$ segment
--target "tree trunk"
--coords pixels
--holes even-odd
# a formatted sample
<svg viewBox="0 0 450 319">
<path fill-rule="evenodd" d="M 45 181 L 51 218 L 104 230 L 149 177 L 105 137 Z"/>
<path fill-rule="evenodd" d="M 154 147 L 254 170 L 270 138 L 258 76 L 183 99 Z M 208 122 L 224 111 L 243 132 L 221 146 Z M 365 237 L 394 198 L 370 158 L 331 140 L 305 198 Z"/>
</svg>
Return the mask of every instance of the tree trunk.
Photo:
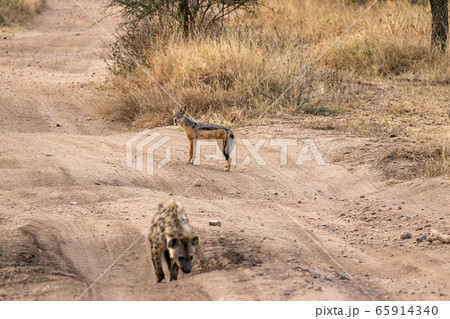
<svg viewBox="0 0 450 319">
<path fill-rule="evenodd" d="M 440 48 L 443 53 L 446 49 L 448 32 L 449 31 L 448 16 L 448 0 L 429 0 L 431 6 L 432 20 L 432 27 L 431 44 L 432 48 L 436 47 Z"/>
<path fill-rule="evenodd" d="M 186 39 L 189 35 L 189 18 L 190 14 L 189 9 L 189 0 L 181 0 L 180 3 L 180 13 L 182 17 L 182 20 L 183 34 Z"/>
</svg>

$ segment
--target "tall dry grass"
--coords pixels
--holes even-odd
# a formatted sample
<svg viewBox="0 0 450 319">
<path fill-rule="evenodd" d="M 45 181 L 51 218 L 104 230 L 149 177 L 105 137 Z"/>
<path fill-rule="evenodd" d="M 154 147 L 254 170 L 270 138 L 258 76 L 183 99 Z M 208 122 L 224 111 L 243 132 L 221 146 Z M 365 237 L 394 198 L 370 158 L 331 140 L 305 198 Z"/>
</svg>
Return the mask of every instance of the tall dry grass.
<svg viewBox="0 0 450 319">
<path fill-rule="evenodd" d="M 298 42 L 287 39 L 280 47 L 279 38 L 273 29 L 264 30 L 263 26 L 245 26 L 234 29 L 229 29 L 218 38 L 212 37 L 200 37 L 187 41 L 176 35 L 169 39 L 163 49 L 144 53 L 141 62 L 147 67 L 135 69 L 132 74 L 128 74 L 126 81 L 119 80 L 124 94 L 123 101 L 128 105 L 122 116 L 129 120 L 151 121 L 155 125 L 167 124 L 171 121 L 167 116 L 175 105 L 155 84 L 147 74 L 150 74 L 187 109 L 189 113 L 198 118 L 211 118 L 229 123 L 241 123 L 258 115 L 262 108 L 276 98 L 307 65 L 308 60 L 305 48 L 300 48 Z M 299 97 L 301 89 L 297 88 L 293 91 Z M 293 92 L 290 97 L 296 97 Z M 161 119 L 155 116 L 161 115 Z"/>
<path fill-rule="evenodd" d="M 243 14 L 225 24 L 225 28 L 208 35 L 199 35 L 186 40 L 169 22 L 163 26 L 143 22 L 142 30 L 125 39 L 125 46 L 139 62 L 139 67 L 120 50 L 114 49 L 114 62 L 111 67 L 114 85 L 119 91 L 118 102 L 107 110 L 111 117 L 140 126 L 154 126 L 170 124 L 172 109 L 177 106 L 150 78 L 149 73 L 197 120 L 212 121 L 233 126 L 250 124 L 364 11 L 370 1 L 328 0 L 267 0 L 267 7 L 262 7 L 255 15 Z M 399 147 L 390 154 L 385 154 L 386 158 L 404 155 L 417 163 L 417 169 L 411 176 L 433 176 L 449 174 L 449 114 L 450 55 L 430 51 L 431 15 L 426 0 L 414 6 L 407 0 L 379 1 L 315 66 L 257 123 L 262 124 L 283 116 L 295 116 L 305 127 L 340 130 L 359 135 L 398 140 Z"/>
<path fill-rule="evenodd" d="M 45 7 L 45 0 L 0 0 L 0 26 L 11 26 L 11 25 L 27 23 Z"/>
</svg>

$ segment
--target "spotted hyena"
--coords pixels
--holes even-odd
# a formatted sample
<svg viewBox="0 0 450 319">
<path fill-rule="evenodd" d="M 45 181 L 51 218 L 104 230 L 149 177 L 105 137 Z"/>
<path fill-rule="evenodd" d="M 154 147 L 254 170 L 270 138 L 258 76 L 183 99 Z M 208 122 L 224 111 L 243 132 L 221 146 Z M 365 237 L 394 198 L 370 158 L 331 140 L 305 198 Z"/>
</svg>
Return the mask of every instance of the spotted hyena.
<svg viewBox="0 0 450 319">
<path fill-rule="evenodd" d="M 178 271 L 179 267 L 185 273 L 190 273 L 191 271 L 194 252 L 194 246 L 199 245 L 199 237 L 193 236 L 189 227 L 188 221 L 182 205 L 174 200 L 170 200 L 158 206 L 158 212 L 154 215 L 150 232 L 149 239 L 151 247 L 152 257 L 152 261 L 155 269 L 156 279 L 158 283 L 163 281 L 165 277 L 162 266 L 162 260 L 164 256 L 170 271 L 170 280 L 177 280 Z"/>
</svg>

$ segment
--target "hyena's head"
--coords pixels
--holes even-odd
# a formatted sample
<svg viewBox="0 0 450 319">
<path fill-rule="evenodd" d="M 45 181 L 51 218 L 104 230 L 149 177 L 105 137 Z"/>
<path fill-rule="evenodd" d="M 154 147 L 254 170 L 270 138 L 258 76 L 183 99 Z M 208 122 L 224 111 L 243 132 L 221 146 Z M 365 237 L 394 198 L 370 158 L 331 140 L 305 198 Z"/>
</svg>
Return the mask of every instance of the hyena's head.
<svg viewBox="0 0 450 319">
<path fill-rule="evenodd" d="M 175 109 L 173 112 L 174 125 L 175 125 L 179 124 L 182 120 L 186 112 L 184 108 L 179 108 L 181 109 Z"/>
<path fill-rule="evenodd" d="M 193 237 L 188 237 L 180 239 L 173 237 L 168 241 L 168 248 L 170 256 L 175 263 L 179 266 L 184 273 L 190 273 L 192 269 L 192 264 L 194 253 L 194 247 L 199 244 L 199 239 L 197 235 Z"/>
</svg>

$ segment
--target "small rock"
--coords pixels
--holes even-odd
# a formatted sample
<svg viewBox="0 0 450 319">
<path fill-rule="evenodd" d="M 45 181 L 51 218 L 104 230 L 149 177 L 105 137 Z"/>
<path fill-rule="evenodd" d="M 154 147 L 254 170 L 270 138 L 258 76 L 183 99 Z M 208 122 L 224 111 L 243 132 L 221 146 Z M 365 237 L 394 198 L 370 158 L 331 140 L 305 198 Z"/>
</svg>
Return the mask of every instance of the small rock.
<svg viewBox="0 0 450 319">
<path fill-rule="evenodd" d="M 321 277 L 321 274 L 318 272 L 313 272 L 312 276 L 313 274 L 313 278 L 317 279 Z"/>
<path fill-rule="evenodd" d="M 57 127 L 61 127 L 61 125 L 57 123 L 56 126 Z"/>
<path fill-rule="evenodd" d="M 352 280 L 344 273 L 336 272 L 337 275 L 340 280 Z"/>
<path fill-rule="evenodd" d="M 300 200 L 298 200 L 297 203 L 299 203 L 299 204 L 303 202 Z"/>
<path fill-rule="evenodd" d="M 427 240 L 427 236 L 426 235 L 422 235 L 416 238 L 417 243 L 418 241 L 419 243 Z"/>
<path fill-rule="evenodd" d="M 333 280 L 331 276 L 329 275 L 328 274 L 325 278 L 325 280 L 330 281 L 332 282 Z"/>
<path fill-rule="evenodd" d="M 285 292 L 285 296 L 290 296 L 292 294 L 289 292 Z"/>
<path fill-rule="evenodd" d="M 209 220 L 209 225 L 212 226 L 216 226 L 221 227 L 221 222 L 218 220 L 211 220 L 210 222 Z"/>
<path fill-rule="evenodd" d="M 69 204 L 74 205 L 78 205 L 78 202 L 77 201 L 73 201 Z"/>
<path fill-rule="evenodd" d="M 431 227 L 431 224 L 427 224 L 423 227 L 427 228 Z"/>
<path fill-rule="evenodd" d="M 409 232 L 404 232 L 406 233 L 402 233 L 400 237 L 400 239 L 408 239 L 412 237 L 412 234 Z"/>
<path fill-rule="evenodd" d="M 322 291 L 322 289 L 320 285 L 316 290 L 317 291 Z"/>
<path fill-rule="evenodd" d="M 423 229 L 422 227 L 418 227 L 417 229 L 416 227 L 416 231 L 419 231 Z"/>
</svg>

